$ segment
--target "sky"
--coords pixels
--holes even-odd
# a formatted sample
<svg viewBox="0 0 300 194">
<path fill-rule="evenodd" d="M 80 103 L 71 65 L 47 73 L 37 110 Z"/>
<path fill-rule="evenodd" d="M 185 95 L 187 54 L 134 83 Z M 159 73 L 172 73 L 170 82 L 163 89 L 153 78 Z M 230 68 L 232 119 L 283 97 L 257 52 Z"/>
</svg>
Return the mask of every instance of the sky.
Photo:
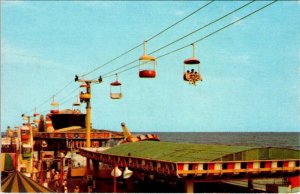
<svg viewBox="0 0 300 194">
<path fill-rule="evenodd" d="M 122 86 L 123 99 L 113 100 L 109 98 L 110 83 L 116 80 L 114 76 L 104 78 L 102 84 L 92 84 L 92 128 L 121 131 L 121 122 L 125 122 L 131 131 L 144 132 L 264 132 L 294 132 L 300 130 L 300 89 L 299 85 L 300 67 L 300 22 L 300 1 L 280 1 L 196 43 L 195 48 L 195 56 L 201 61 L 200 70 L 203 80 L 195 86 L 183 81 L 183 60 L 192 57 L 192 46 L 158 59 L 156 69 L 157 77 L 153 79 L 141 79 L 138 75 L 138 67 L 117 74 Z M 5 131 L 8 125 L 12 127 L 22 125 L 21 114 L 33 115 L 35 107 L 40 114 L 47 114 L 50 110 L 51 97 L 55 94 L 55 100 L 60 103 L 60 109 L 72 109 L 72 103 L 76 102 L 80 84 L 74 81 L 75 74 L 82 75 L 88 73 L 98 67 L 102 67 L 81 78 L 90 80 L 97 78 L 137 59 L 144 53 L 142 46 L 104 66 L 110 60 L 138 45 L 208 3 L 208 1 L 1 1 L 1 131 Z M 210 4 L 188 18 L 149 41 L 146 52 L 150 53 L 247 3 L 243 1 L 228 2 L 224 1 L 217 1 Z M 255 2 L 235 13 L 151 55 L 157 57 L 194 42 L 265 5 L 271 1 Z M 80 107 L 85 113 L 85 103 Z M 138 65 L 137 61 L 127 68 Z"/>
</svg>

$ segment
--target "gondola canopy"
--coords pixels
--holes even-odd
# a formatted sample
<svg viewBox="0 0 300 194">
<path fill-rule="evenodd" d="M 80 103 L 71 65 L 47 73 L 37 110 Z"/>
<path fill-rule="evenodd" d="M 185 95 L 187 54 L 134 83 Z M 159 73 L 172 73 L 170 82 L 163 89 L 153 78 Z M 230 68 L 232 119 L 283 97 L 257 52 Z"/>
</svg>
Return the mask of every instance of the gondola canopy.
<svg viewBox="0 0 300 194">
<path fill-rule="evenodd" d="M 156 76 L 156 72 L 155 68 L 156 64 L 156 58 L 147 54 L 146 51 L 146 45 L 147 41 L 145 41 L 144 44 L 144 55 L 139 58 L 139 77 L 142 78 L 155 78 Z"/>
</svg>

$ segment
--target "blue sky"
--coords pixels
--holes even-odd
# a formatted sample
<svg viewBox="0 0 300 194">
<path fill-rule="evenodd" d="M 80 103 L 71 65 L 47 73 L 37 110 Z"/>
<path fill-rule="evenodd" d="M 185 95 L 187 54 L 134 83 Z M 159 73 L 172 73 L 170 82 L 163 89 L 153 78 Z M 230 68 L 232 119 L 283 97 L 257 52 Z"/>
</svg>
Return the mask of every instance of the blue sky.
<svg viewBox="0 0 300 194">
<path fill-rule="evenodd" d="M 193 131 L 197 132 L 232 131 L 299 131 L 300 127 L 299 69 L 300 49 L 300 22 L 296 19 L 300 17 L 300 1 L 290 1 L 288 2 L 278 2 L 216 34 L 196 44 L 196 56 L 201 62 L 200 70 L 204 81 L 196 86 L 190 85 L 182 80 L 183 61 L 192 56 L 192 48 L 190 47 L 158 59 L 156 79 L 139 79 L 137 68 L 119 74 L 119 81 L 122 82 L 123 99 L 117 101 L 109 99 L 109 84 L 114 81 L 114 77 L 105 78 L 103 83 L 92 86 L 92 124 L 94 128 L 103 129 L 121 130 L 120 123 L 125 122 L 132 131 Z M 33 114 L 33 109 L 38 106 L 37 111 L 44 114 L 50 111 L 50 97 L 74 79 L 75 74 L 85 74 L 144 41 L 207 3 L 203 1 L 153 1 L 149 2 L 143 1 L 86 1 L 1 1 L 1 131 L 5 130 L 7 125 L 13 127 L 22 124 L 21 113 Z M 245 4 L 246 2 L 228 2 L 222 1 L 212 3 L 184 21 L 149 42 L 147 50 L 151 52 L 208 23 Z M 260 1 L 254 3 L 230 16 L 152 55 L 157 56 L 191 43 L 257 9 L 270 2 Z M 93 79 L 132 61 L 139 58 L 143 53 L 143 47 L 139 48 L 83 78 Z M 60 109 L 72 108 L 72 103 L 76 101 L 79 84 L 74 82 L 56 95 L 56 100 L 61 104 Z"/>
</svg>

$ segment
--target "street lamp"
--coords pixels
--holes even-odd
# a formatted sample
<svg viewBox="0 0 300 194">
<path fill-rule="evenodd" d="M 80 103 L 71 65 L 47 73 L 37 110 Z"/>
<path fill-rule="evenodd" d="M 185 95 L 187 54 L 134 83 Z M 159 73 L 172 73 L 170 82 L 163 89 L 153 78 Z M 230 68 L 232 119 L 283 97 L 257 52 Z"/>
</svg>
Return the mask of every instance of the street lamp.
<svg viewBox="0 0 300 194">
<path fill-rule="evenodd" d="M 113 191 L 115 194 L 117 191 L 116 180 L 118 176 L 119 178 L 122 174 L 122 171 L 118 168 L 118 164 L 114 164 L 114 168 L 111 172 L 111 176 L 115 177 L 114 178 L 114 182 Z M 130 178 L 132 176 L 133 172 L 131 170 L 130 171 L 126 165 L 124 172 L 123 173 L 123 178 L 126 179 Z"/>
<path fill-rule="evenodd" d="M 83 83 L 81 87 L 85 87 L 86 88 L 86 92 L 84 94 L 83 90 L 80 94 L 80 102 L 86 102 L 86 124 L 86 147 L 88 147 L 89 148 L 91 144 L 90 133 L 91 135 L 91 105 L 90 101 L 91 97 L 91 83 L 100 83 L 102 82 L 102 78 L 101 76 L 97 79 L 99 80 L 89 80 L 79 79 L 79 78 L 76 74 L 75 76 L 75 82 L 81 82 Z"/>
</svg>

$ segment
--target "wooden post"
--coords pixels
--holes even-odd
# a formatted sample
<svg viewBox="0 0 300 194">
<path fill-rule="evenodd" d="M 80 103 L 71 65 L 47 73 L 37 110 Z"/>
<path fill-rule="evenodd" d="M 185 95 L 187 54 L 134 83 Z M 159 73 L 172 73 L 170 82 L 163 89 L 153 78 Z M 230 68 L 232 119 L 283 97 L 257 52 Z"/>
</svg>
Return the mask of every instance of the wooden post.
<svg viewBox="0 0 300 194">
<path fill-rule="evenodd" d="M 194 181 L 192 180 L 188 180 L 186 181 L 185 182 L 185 192 L 188 193 L 194 193 Z"/>
</svg>

